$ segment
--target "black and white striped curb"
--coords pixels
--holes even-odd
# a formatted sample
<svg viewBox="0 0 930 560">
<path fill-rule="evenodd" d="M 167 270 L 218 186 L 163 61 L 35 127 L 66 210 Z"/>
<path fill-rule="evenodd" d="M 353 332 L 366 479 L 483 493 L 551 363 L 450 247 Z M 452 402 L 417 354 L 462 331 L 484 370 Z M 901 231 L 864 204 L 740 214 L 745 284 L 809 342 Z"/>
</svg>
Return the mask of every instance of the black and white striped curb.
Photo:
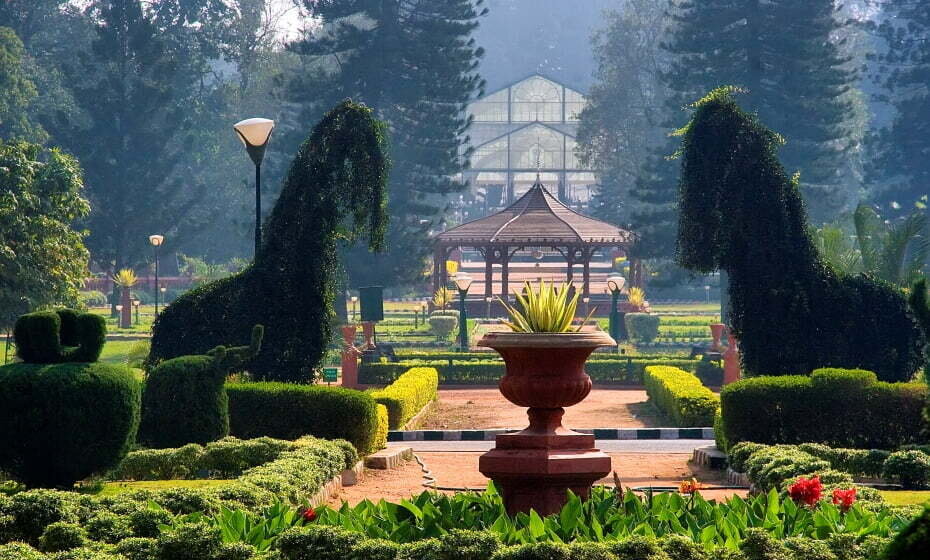
<svg viewBox="0 0 930 560">
<path fill-rule="evenodd" d="M 693 428 L 658 428 L 578 429 L 574 431 L 595 435 L 595 440 L 655 440 L 688 439 L 701 440 L 714 439 L 714 430 L 710 427 L 697 427 Z M 488 430 L 429 430 L 389 431 L 388 436 L 388 442 L 419 441 L 493 441 L 498 434 L 512 433 L 519 430 L 495 429 Z"/>
</svg>

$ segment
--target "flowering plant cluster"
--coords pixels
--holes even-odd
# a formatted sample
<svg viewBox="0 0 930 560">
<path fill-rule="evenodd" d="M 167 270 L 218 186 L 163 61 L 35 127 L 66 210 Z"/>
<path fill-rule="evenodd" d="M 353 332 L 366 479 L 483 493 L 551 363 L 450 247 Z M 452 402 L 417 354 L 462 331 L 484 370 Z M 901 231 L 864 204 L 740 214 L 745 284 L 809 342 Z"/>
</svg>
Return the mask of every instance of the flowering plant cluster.
<svg viewBox="0 0 930 560">
<path fill-rule="evenodd" d="M 810 478 L 801 477 L 793 484 L 788 489 L 788 494 L 796 503 L 811 507 L 815 506 L 821 499 L 823 487 L 818 476 L 814 476 Z"/>
<path fill-rule="evenodd" d="M 703 484 L 695 479 L 694 477 L 689 480 L 685 480 L 680 482 L 678 488 L 679 493 L 686 494 L 693 494 L 699 490 L 703 488 Z"/>
<path fill-rule="evenodd" d="M 842 512 L 845 513 L 852 507 L 856 500 L 856 488 L 846 490 L 840 489 L 836 489 L 833 491 L 832 502 L 835 505 L 839 506 Z"/>
</svg>

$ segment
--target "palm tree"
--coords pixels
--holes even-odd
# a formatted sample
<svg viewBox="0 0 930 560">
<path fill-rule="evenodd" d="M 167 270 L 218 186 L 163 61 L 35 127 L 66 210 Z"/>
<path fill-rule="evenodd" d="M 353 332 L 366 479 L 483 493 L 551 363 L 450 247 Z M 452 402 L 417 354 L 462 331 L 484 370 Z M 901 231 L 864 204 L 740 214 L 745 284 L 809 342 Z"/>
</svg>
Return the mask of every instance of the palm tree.
<svg viewBox="0 0 930 560">
<path fill-rule="evenodd" d="M 903 288 L 908 288 L 923 277 L 930 253 L 930 233 L 926 214 L 916 210 L 906 217 L 895 221 L 883 220 L 873 207 L 860 203 L 854 214 L 854 222 L 863 272 L 875 278 Z"/>
<path fill-rule="evenodd" d="M 861 253 L 856 244 L 854 236 L 850 237 L 841 227 L 834 225 L 826 225 L 813 232 L 813 238 L 820 254 L 826 262 L 832 266 L 835 271 L 848 274 L 862 272 L 862 260 Z"/>
</svg>

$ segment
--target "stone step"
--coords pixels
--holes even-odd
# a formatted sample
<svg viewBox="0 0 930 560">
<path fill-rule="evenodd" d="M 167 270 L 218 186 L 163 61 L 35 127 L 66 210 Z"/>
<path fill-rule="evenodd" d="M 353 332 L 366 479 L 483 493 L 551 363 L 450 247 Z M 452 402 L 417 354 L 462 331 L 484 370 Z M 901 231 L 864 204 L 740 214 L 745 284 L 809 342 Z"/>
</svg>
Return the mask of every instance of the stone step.
<svg viewBox="0 0 930 560">
<path fill-rule="evenodd" d="M 384 470 L 398 468 L 405 462 L 413 460 L 413 451 L 412 447 L 390 447 L 370 455 L 365 458 L 365 467 L 371 469 Z"/>
<path fill-rule="evenodd" d="M 706 446 L 694 449 L 692 460 L 695 464 L 708 467 L 712 469 L 722 470 L 727 468 L 727 455 L 714 446 Z"/>
</svg>

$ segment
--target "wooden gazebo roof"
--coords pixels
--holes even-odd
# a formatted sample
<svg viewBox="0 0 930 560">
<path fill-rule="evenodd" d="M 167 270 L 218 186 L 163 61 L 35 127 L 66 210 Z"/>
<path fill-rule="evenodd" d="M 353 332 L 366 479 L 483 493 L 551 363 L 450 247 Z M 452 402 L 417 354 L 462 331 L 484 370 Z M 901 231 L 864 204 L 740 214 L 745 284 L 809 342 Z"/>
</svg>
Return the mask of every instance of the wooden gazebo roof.
<svg viewBox="0 0 930 560">
<path fill-rule="evenodd" d="M 634 233 L 581 214 L 566 206 L 549 192 L 537 178 L 533 186 L 520 198 L 507 208 L 492 215 L 457 226 L 438 235 L 436 239 L 440 245 L 475 246 L 501 245 L 512 246 L 580 246 L 589 245 L 601 246 L 630 244 L 634 241 Z"/>
</svg>

